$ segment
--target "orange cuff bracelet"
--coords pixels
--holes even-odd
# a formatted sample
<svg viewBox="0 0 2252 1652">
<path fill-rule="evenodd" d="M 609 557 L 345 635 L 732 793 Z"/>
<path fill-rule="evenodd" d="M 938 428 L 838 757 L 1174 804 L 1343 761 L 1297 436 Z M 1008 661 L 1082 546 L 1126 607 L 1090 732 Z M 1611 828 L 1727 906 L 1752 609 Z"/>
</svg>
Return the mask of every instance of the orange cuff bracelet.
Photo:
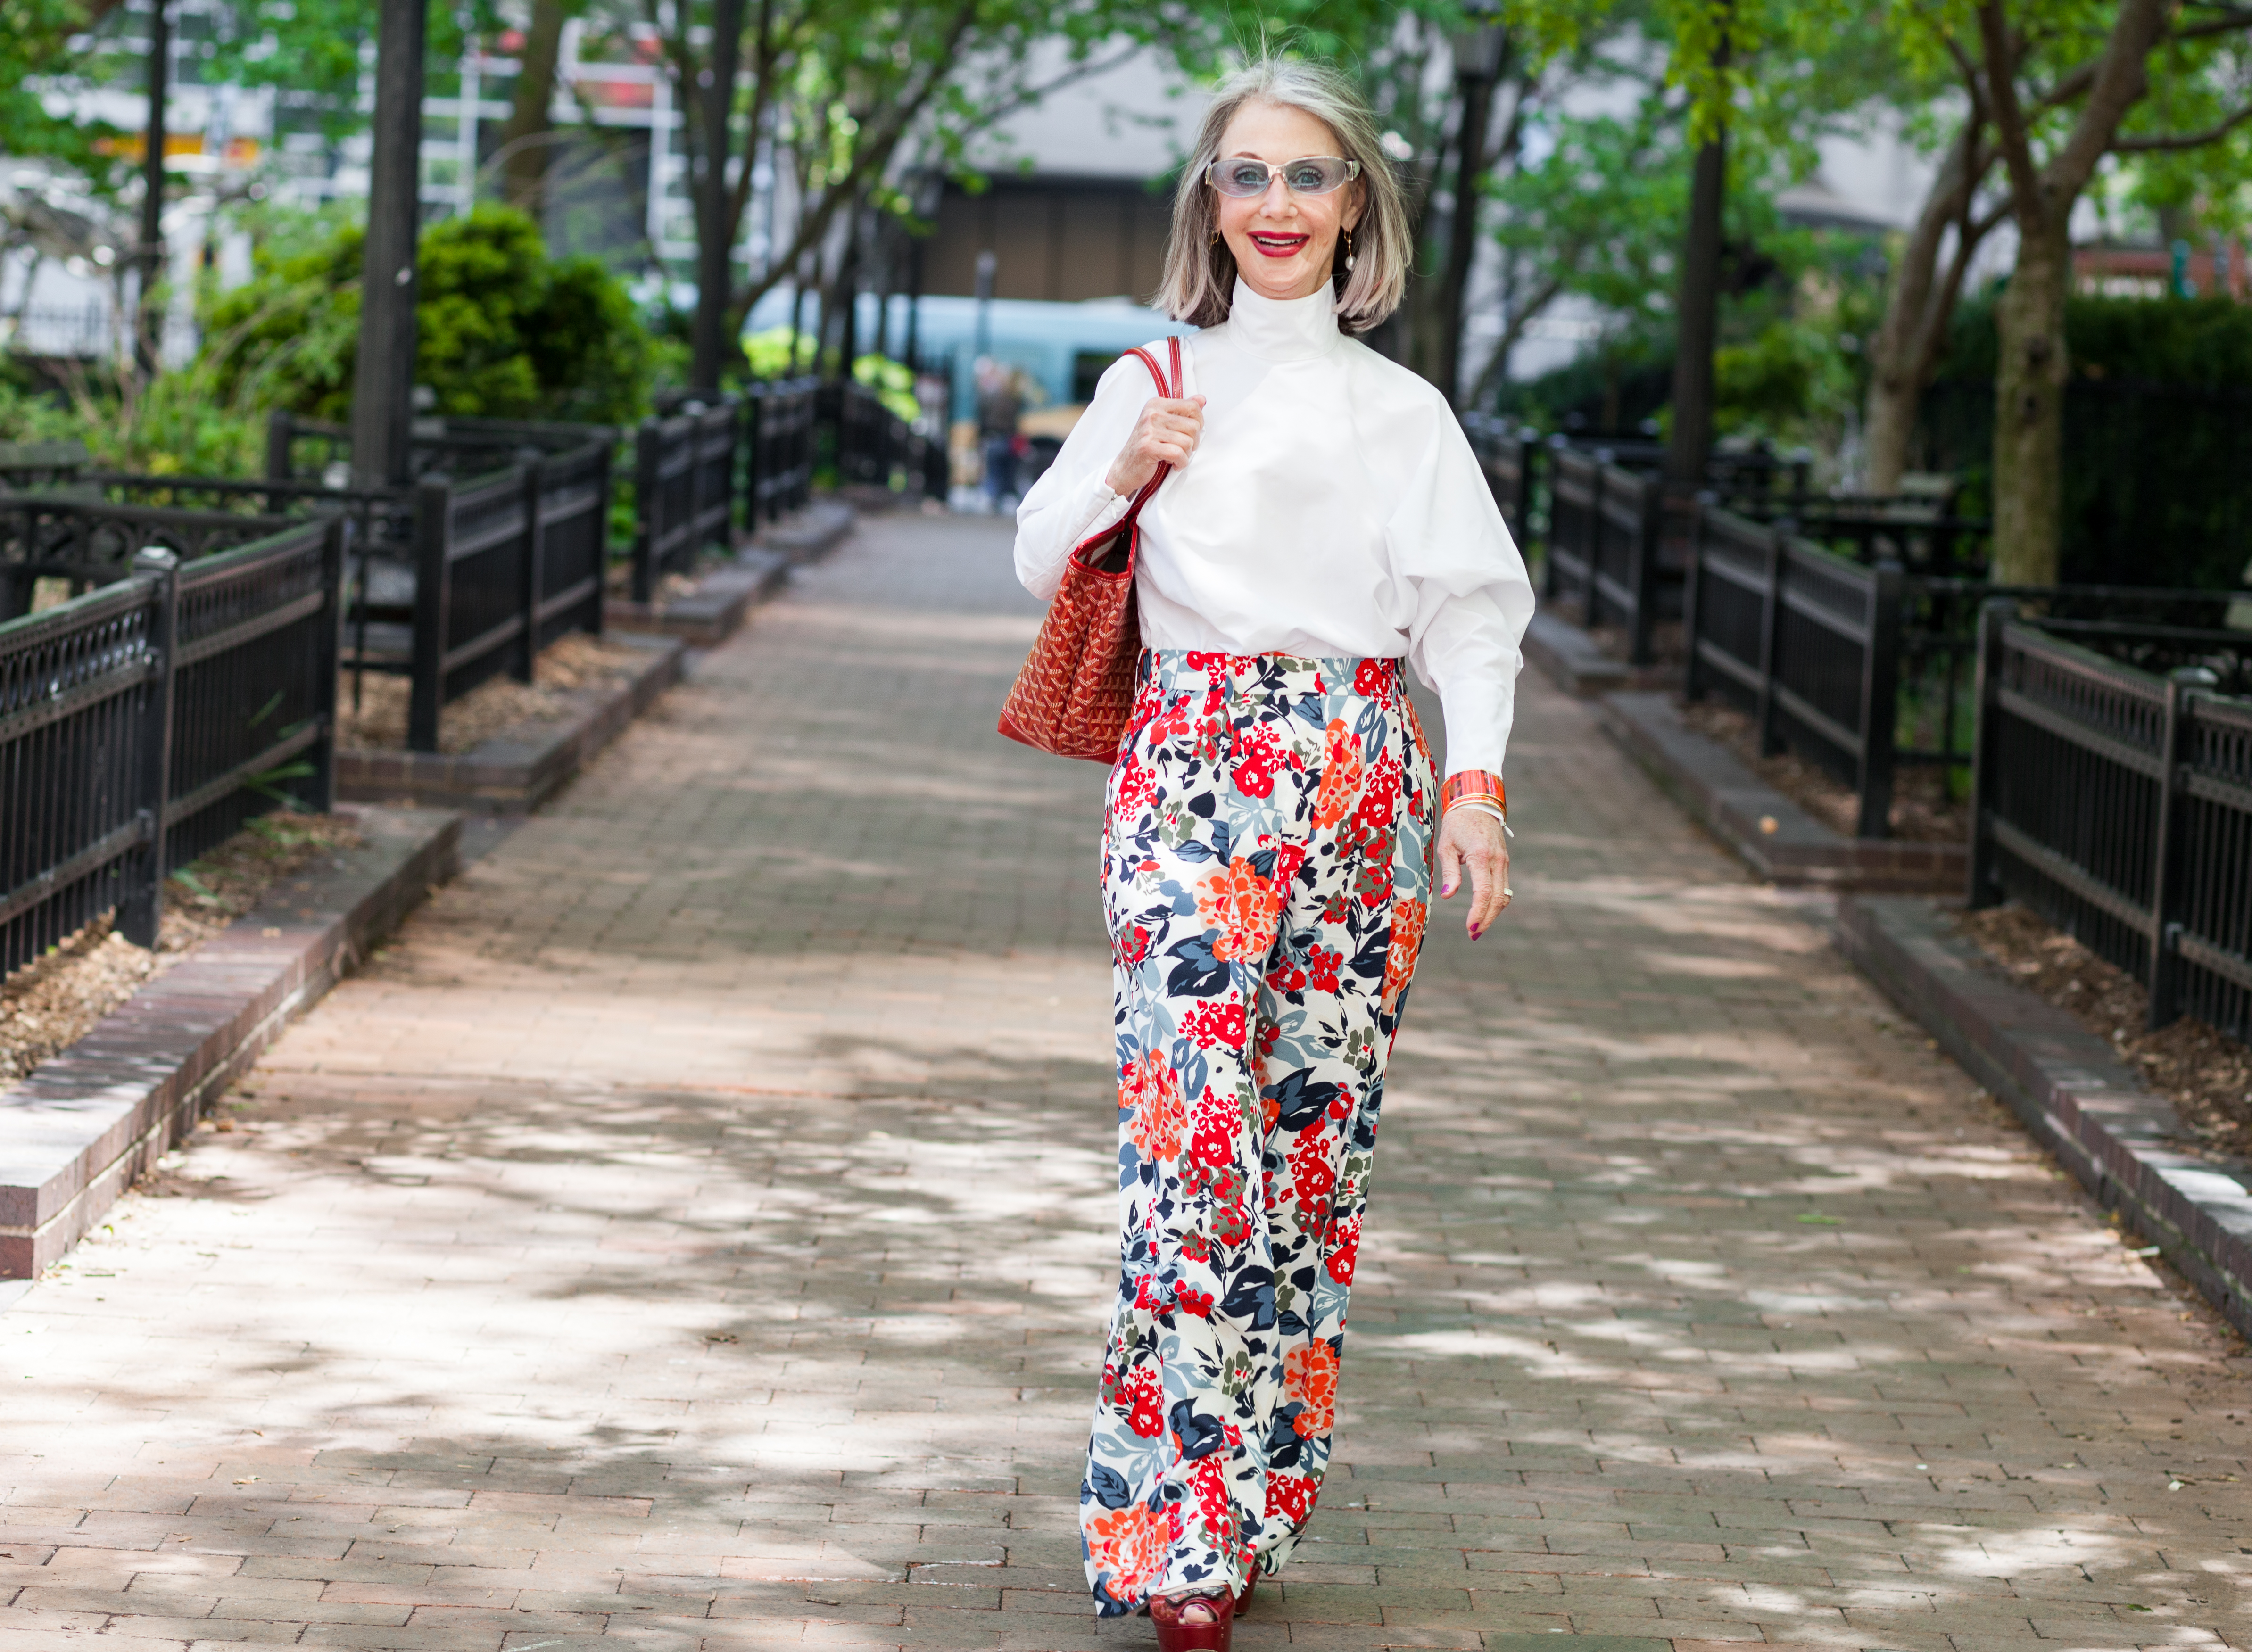
<svg viewBox="0 0 2252 1652">
<path fill-rule="evenodd" d="M 1456 803 L 1476 798 L 1491 798 L 1506 814 L 1505 788 L 1501 776 L 1483 771 L 1464 770 L 1448 777 L 1442 785 L 1442 813 L 1450 810 Z"/>
</svg>

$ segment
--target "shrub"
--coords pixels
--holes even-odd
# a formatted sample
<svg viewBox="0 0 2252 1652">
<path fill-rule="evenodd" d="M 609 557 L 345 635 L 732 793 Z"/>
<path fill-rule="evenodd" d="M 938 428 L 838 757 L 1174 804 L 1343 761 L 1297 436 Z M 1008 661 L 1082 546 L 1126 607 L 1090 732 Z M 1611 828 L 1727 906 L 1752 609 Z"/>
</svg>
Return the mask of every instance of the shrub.
<svg viewBox="0 0 2252 1652">
<path fill-rule="evenodd" d="M 593 259 L 551 260 L 531 219 L 514 209 L 487 206 L 425 230 L 419 247 L 417 382 L 432 389 L 441 414 L 627 422 L 646 411 L 652 367 L 652 346 L 622 287 Z M 228 400 L 340 421 L 349 416 L 357 344 L 363 232 L 354 226 L 317 245 L 264 259 L 254 281 L 209 301 L 205 309 L 205 362 L 220 394 Z"/>
</svg>

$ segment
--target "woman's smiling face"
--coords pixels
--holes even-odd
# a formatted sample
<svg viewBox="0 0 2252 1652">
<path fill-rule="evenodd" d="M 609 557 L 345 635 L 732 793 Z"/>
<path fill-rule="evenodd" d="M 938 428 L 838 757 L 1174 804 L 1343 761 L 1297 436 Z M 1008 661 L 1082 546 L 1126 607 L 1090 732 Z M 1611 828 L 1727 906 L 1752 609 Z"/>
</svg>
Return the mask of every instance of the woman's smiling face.
<svg viewBox="0 0 2252 1652">
<path fill-rule="evenodd" d="M 1228 124 L 1218 150 L 1221 161 L 1248 157 L 1262 161 L 1276 171 L 1263 196 L 1240 198 L 1216 192 L 1219 226 L 1245 283 L 1263 296 L 1278 300 L 1300 299 L 1318 291 L 1331 279 L 1338 233 L 1357 223 L 1361 209 L 1362 186 L 1357 180 L 1323 195 L 1295 195 L 1281 181 L 1280 168 L 1295 159 L 1340 155 L 1339 141 L 1323 121 L 1296 107 L 1251 101 L 1240 109 Z"/>
</svg>

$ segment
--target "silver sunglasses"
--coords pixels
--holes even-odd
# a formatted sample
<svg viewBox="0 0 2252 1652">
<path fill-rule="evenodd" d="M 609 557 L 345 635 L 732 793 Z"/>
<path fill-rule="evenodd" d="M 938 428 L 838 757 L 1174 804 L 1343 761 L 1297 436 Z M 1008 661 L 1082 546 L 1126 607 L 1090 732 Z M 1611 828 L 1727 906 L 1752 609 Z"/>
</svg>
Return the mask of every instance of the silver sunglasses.
<svg viewBox="0 0 2252 1652">
<path fill-rule="evenodd" d="M 1213 162 L 1206 170 L 1206 179 L 1220 194 L 1241 198 L 1265 195 L 1278 171 L 1287 189 L 1296 195 L 1317 196 L 1331 193 L 1359 176 L 1360 163 L 1333 156 L 1311 156 L 1289 161 L 1277 169 L 1252 157 L 1233 157 Z"/>
</svg>

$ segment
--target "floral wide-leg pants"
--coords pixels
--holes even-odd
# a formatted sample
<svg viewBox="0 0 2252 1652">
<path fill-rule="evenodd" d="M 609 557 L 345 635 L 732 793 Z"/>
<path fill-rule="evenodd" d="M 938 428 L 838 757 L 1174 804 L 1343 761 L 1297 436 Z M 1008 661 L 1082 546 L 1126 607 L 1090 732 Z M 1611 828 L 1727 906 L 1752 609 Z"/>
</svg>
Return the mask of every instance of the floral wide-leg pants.
<svg viewBox="0 0 2252 1652">
<path fill-rule="evenodd" d="M 1145 652 L 1139 695 L 1110 783 L 1103 850 L 1105 899 L 1114 951 L 1119 1102 L 1122 1266 L 1080 1504 L 1089 1583 L 1104 1616 L 1131 1611 L 1153 1593 L 1240 1588 L 1252 1572 L 1280 1568 L 1310 1517 L 1329 1454 L 1345 1321 L 1389 1051 L 1415 963 L 1428 906 L 1438 787 L 1395 661 Z"/>
</svg>

